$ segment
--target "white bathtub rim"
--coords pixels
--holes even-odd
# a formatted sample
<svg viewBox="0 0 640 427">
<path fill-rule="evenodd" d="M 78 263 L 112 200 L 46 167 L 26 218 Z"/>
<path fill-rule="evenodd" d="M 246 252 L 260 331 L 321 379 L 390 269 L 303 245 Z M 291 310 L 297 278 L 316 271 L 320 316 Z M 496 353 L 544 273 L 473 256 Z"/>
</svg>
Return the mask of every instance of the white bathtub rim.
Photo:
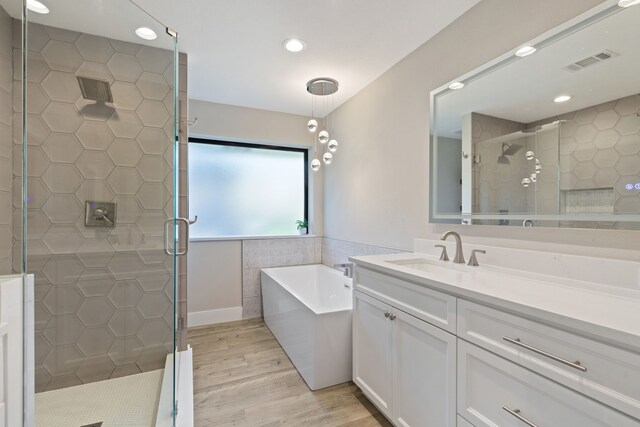
<svg viewBox="0 0 640 427">
<path fill-rule="evenodd" d="M 322 315 L 341 312 L 352 311 L 353 307 L 352 297 L 348 299 L 349 307 L 346 307 L 338 309 L 318 309 L 311 306 L 308 302 L 303 300 L 295 291 L 285 284 L 277 280 L 271 273 L 277 270 L 295 267 L 307 267 L 324 270 L 340 278 L 348 283 L 350 292 L 353 293 L 353 279 L 351 278 L 344 277 L 341 271 L 334 269 L 323 264 L 308 264 L 304 265 L 262 268 L 261 271 L 267 275 L 276 283 L 293 296 L 293 297 L 310 310 L 317 315 Z"/>
</svg>

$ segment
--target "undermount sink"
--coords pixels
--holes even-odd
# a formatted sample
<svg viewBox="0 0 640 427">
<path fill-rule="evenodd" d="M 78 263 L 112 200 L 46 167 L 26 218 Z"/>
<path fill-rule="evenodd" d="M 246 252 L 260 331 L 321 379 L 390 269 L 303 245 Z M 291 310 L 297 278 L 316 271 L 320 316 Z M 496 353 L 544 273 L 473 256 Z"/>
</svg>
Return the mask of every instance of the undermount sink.
<svg viewBox="0 0 640 427">
<path fill-rule="evenodd" d="M 415 269 L 424 271 L 428 271 L 434 267 L 448 269 L 454 269 L 458 271 L 462 271 L 466 272 L 470 270 L 463 264 L 457 264 L 450 261 L 445 261 L 433 260 L 422 258 L 414 258 L 410 259 L 388 260 L 386 262 L 407 268 Z"/>
</svg>

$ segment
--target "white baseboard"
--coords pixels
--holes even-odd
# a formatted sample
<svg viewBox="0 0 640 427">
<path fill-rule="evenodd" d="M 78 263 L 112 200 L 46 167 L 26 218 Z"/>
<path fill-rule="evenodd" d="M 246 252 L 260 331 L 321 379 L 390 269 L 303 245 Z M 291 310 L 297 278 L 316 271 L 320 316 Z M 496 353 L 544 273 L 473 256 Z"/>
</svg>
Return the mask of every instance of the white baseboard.
<svg viewBox="0 0 640 427">
<path fill-rule="evenodd" d="M 242 320 L 242 306 L 237 307 L 232 307 L 228 308 L 188 313 L 188 326 L 191 327 L 208 325 L 233 321 Z"/>
</svg>

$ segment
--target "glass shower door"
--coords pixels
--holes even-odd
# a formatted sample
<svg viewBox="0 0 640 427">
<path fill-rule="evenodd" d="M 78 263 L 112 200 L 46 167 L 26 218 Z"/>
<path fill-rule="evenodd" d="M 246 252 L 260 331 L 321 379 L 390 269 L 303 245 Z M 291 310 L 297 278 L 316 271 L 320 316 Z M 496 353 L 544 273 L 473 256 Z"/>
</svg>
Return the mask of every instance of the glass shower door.
<svg viewBox="0 0 640 427">
<path fill-rule="evenodd" d="M 21 169 L 23 144 L 22 129 L 22 115 L 14 111 L 14 102 L 22 100 L 22 63 L 19 56 L 15 56 L 15 47 L 21 46 L 23 41 L 21 31 L 23 20 L 22 0 L 0 0 L 0 325 L 0 346 L 1 350 L 0 359 L 0 426 L 19 426 L 29 421 L 24 419 L 24 408 L 29 406 L 30 402 L 26 397 L 32 393 L 23 374 L 30 355 L 25 346 L 25 333 L 29 331 L 29 312 L 24 301 L 29 298 L 33 287 L 28 278 L 23 275 L 24 265 L 22 238 L 24 231 L 23 205 L 24 201 L 23 195 L 24 181 L 16 176 Z"/>
<path fill-rule="evenodd" d="M 508 214 L 519 215 L 524 219 L 518 221 L 498 219 L 481 220 L 481 224 L 522 226 L 528 215 L 549 215 L 558 214 L 560 193 L 559 188 L 559 121 L 484 139 L 478 139 L 474 144 L 474 163 L 473 190 L 474 213 L 492 215 Z M 547 221 L 538 225 L 553 226 L 553 222 Z"/>
<path fill-rule="evenodd" d="M 177 173 L 176 114 L 177 38 L 167 32 L 166 27 L 128 0 L 117 0 L 105 3 L 62 1 L 50 2 L 51 14 L 28 13 L 27 51 L 16 50 L 26 60 L 26 170 L 15 172 L 14 183 L 26 177 L 27 272 L 35 275 L 35 360 L 36 426 L 92 424 L 149 425 L 154 418 L 173 425 L 175 379 L 173 362 L 166 357 L 175 353 L 176 301 L 176 196 Z M 22 105 L 14 99 L 14 114 L 22 114 Z"/>
</svg>

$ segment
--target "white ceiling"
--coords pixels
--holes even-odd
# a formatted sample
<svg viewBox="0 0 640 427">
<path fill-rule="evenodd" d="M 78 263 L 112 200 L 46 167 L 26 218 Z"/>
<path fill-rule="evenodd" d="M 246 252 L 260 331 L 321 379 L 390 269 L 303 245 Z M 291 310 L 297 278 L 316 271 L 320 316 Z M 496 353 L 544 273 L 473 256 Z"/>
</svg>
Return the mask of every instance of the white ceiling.
<svg viewBox="0 0 640 427">
<path fill-rule="evenodd" d="M 637 43 L 640 38 L 640 5 L 620 10 L 616 13 L 554 43 L 527 57 L 522 58 L 479 79 L 471 82 L 461 90 L 450 92 L 440 98 L 438 105 L 438 135 L 457 137 L 452 131 L 460 129 L 462 116 L 472 111 L 523 123 L 529 123 L 635 94 L 640 93 L 640 50 Z M 564 70 L 565 66 L 595 54 L 604 50 L 610 50 L 619 55 L 574 73 Z M 569 102 L 559 104 L 552 102 L 555 97 L 563 94 L 574 96 Z"/>
<path fill-rule="evenodd" d="M 306 81 L 318 77 L 330 77 L 339 81 L 341 87 L 333 99 L 336 108 L 481 0 L 235 0 L 135 0 L 134 2 L 154 16 L 157 20 L 179 32 L 179 50 L 189 54 L 189 97 L 195 99 L 300 114 L 310 114 L 311 96 L 306 91 Z M 146 16 L 128 0 L 40 0 L 52 10 L 49 15 L 30 14 L 30 19 L 39 23 L 140 43 L 132 32 L 141 25 L 152 26 L 158 33 L 163 27 Z M 282 42 L 289 37 L 300 37 L 308 47 L 302 52 L 293 55 L 283 49 Z M 20 15 L 19 0 L 0 0 L 0 4 L 15 18 Z M 169 38 L 163 36 L 147 45 L 170 47 Z"/>
<path fill-rule="evenodd" d="M 324 0 L 247 0 L 239 1 L 217 0 L 135 0 L 143 7 L 180 33 L 180 50 L 189 53 L 189 96 L 195 99 L 300 114 L 310 114 L 311 96 L 305 91 L 307 81 L 316 77 L 326 76 L 339 80 L 340 88 L 335 97 L 335 107 L 351 97 L 412 51 L 436 34 L 480 0 Z M 282 42 L 289 37 L 300 37 L 308 46 L 303 52 L 292 54 L 283 49 Z"/>
</svg>

